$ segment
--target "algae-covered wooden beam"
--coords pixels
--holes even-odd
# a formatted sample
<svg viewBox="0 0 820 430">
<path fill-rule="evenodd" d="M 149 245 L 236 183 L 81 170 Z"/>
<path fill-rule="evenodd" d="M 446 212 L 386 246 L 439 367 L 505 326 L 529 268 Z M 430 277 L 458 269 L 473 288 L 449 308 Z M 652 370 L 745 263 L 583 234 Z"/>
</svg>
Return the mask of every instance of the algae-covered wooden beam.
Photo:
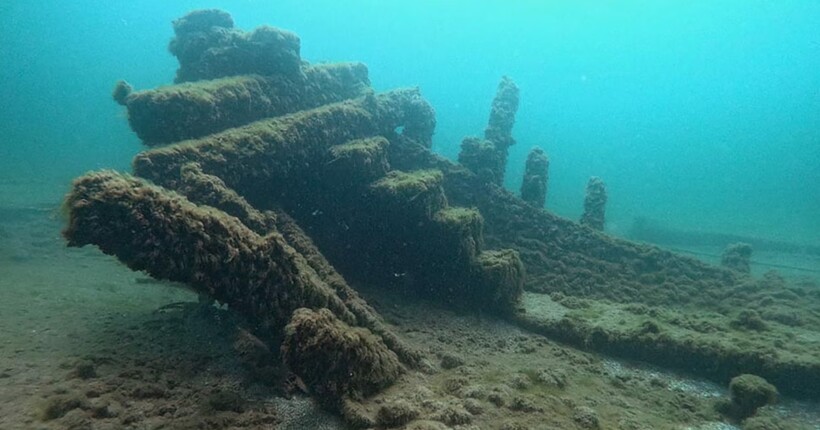
<svg viewBox="0 0 820 430">
<path fill-rule="evenodd" d="M 422 363 L 421 353 L 409 347 L 383 324 L 380 316 L 356 293 L 324 258 L 298 226 L 285 213 L 257 212 L 222 183 L 189 164 L 184 166 L 185 185 L 182 189 L 195 197 L 227 208 L 247 220 L 263 219 L 258 228 L 272 227 L 274 231 L 262 236 L 247 228 L 240 219 L 209 206 L 199 206 L 179 194 L 148 183 L 142 179 L 109 171 L 88 174 L 76 180 L 65 202 L 70 221 L 64 232 L 70 246 L 96 245 L 105 253 L 113 255 L 134 270 L 143 270 L 155 278 L 180 282 L 225 304 L 248 319 L 256 332 L 270 339 L 283 338 L 283 357 L 288 367 L 303 379 L 324 404 L 338 408 L 346 401 L 369 395 L 391 384 L 404 370 L 404 365 L 417 366 Z M 274 229 L 283 226 L 287 238 Z"/>
<path fill-rule="evenodd" d="M 180 171 L 178 186 L 174 191 L 179 192 L 195 204 L 211 206 L 239 219 L 242 223 L 256 233 L 262 236 L 274 231 L 276 227 L 276 217 L 271 211 L 260 211 L 249 204 L 247 200 L 231 189 L 219 177 L 204 173 L 199 165 L 195 163 L 189 163 L 181 166 Z"/>
<path fill-rule="evenodd" d="M 146 151 L 137 155 L 133 162 L 135 174 L 173 189 L 178 185 L 180 166 L 192 162 L 198 163 L 205 172 L 220 177 L 228 186 L 237 190 L 244 196 L 253 195 L 253 189 L 267 193 L 298 173 L 313 170 L 318 167 L 310 163 L 326 159 L 328 148 L 355 139 L 393 132 L 398 127 L 404 127 L 403 132 L 426 145 L 430 143 L 435 124 L 434 112 L 416 89 L 404 89 L 360 98 L 253 123 L 195 140 Z"/>
<path fill-rule="evenodd" d="M 357 325 L 368 329 L 380 337 L 406 364 L 413 365 L 419 364 L 421 359 L 419 352 L 409 347 L 386 326 L 376 310 L 371 307 L 347 282 L 342 276 L 328 261 L 298 224 L 285 212 L 277 208 L 267 211 L 257 210 L 233 190 L 227 187 L 222 180 L 215 176 L 204 173 L 196 163 L 189 163 L 181 167 L 180 187 L 176 190 L 196 204 L 212 206 L 238 218 L 241 222 L 260 235 L 276 231 L 282 235 L 286 242 L 298 252 L 324 283 L 330 287 L 355 317 Z M 382 140 L 382 145 L 386 145 L 386 140 Z"/>
<path fill-rule="evenodd" d="M 619 239 L 595 231 L 531 205 L 496 185 L 485 181 L 478 175 L 400 136 L 394 136 L 388 146 L 390 159 L 394 169 L 435 168 L 442 172 L 444 190 L 452 204 L 478 208 L 485 221 L 485 240 L 489 248 L 510 248 L 518 251 L 525 266 L 527 274 L 525 288 L 532 291 L 549 292 L 561 291 L 568 294 L 604 298 L 621 302 L 666 303 L 683 303 L 710 299 L 702 294 L 713 287 L 724 288 L 737 284 L 736 275 L 730 271 L 650 246 Z"/>
<path fill-rule="evenodd" d="M 327 285 L 331 287 L 343 301 L 348 309 L 356 316 L 358 325 L 367 328 L 380 337 L 383 342 L 406 364 L 413 366 L 420 365 L 422 357 L 419 352 L 410 347 L 386 326 L 376 310 L 372 308 L 329 262 L 298 224 L 287 214 L 281 211 L 276 211 L 276 226 L 288 243 L 296 249 Z"/>
<path fill-rule="evenodd" d="M 175 36 L 169 44 L 169 50 L 178 60 L 180 65 L 174 82 L 181 82 L 219 78 L 227 76 L 250 74 L 295 76 L 299 74 L 301 62 L 299 37 L 292 32 L 267 26 L 262 26 L 249 32 L 234 28 L 234 22 L 229 13 L 215 9 L 194 11 L 174 21 L 173 25 Z"/>
<path fill-rule="evenodd" d="M 360 399 L 373 394 L 390 385 L 397 379 L 404 369 L 396 354 L 388 348 L 384 342 L 367 329 L 352 327 L 340 319 L 327 309 L 312 310 L 303 308 L 296 311 L 292 320 L 286 327 L 282 351 L 283 358 L 288 367 L 301 377 L 313 390 L 317 400 L 323 404 L 341 410 L 345 398 Z"/>
<path fill-rule="evenodd" d="M 508 148 L 516 143 L 512 136 L 512 131 L 519 102 L 519 89 L 510 77 L 503 76 L 498 86 L 496 95 L 492 102 L 490 115 L 484 139 L 469 137 L 463 141 L 459 157 L 459 162 L 474 171 L 484 181 L 493 183 L 499 186 L 503 184 L 508 155 Z"/>
<path fill-rule="evenodd" d="M 332 288 L 321 279 L 302 256 L 291 247 L 280 234 L 274 232 L 264 236 L 254 233 L 237 219 L 211 207 L 195 205 L 183 196 L 149 184 L 141 179 L 112 172 L 101 172 L 86 175 L 77 179 L 65 202 L 70 218 L 64 233 L 70 246 L 96 245 L 104 252 L 115 256 L 134 270 L 143 270 L 155 278 L 180 282 L 229 306 L 249 318 L 264 330 L 281 329 L 289 320 L 294 310 L 301 307 L 318 308 L 327 307 L 346 323 L 356 325 L 358 320 Z"/>
<path fill-rule="evenodd" d="M 453 163 L 400 136 L 392 136 L 388 150 L 393 168 L 434 168 L 442 173 L 442 185 L 450 203 L 478 207 L 484 219 L 484 239 L 488 246 L 510 248 L 518 251 L 526 271 L 526 293 L 520 306 L 526 311 L 512 314 L 512 319 L 526 328 L 581 347 L 686 370 L 723 382 L 740 373 L 758 374 L 776 383 L 782 392 L 804 397 L 817 397 L 820 384 L 820 360 L 810 341 L 817 333 L 810 327 L 795 327 L 801 323 L 771 308 L 762 308 L 773 313 L 770 317 L 783 322 L 786 327 L 763 332 L 743 333 L 751 327 L 758 331 L 762 320 L 744 309 L 760 304 L 783 301 L 792 296 L 789 306 L 816 315 L 814 310 L 800 308 L 802 302 L 815 300 L 808 291 L 789 292 L 784 285 L 760 286 L 733 271 L 651 246 L 615 238 L 530 205 L 502 188 L 488 183 L 464 167 Z M 554 304 L 552 298 L 565 298 L 566 306 Z M 749 293 L 768 289 L 770 293 L 757 297 Z M 801 333 L 791 342 L 781 341 L 796 332 Z M 736 321 L 728 321 L 727 313 L 736 314 Z"/>
<path fill-rule="evenodd" d="M 521 326 L 554 339 L 578 346 L 630 359 L 641 360 L 679 369 L 723 383 L 740 374 L 753 374 L 761 376 L 778 386 L 782 392 L 794 396 L 816 398 L 820 395 L 820 352 L 810 339 L 818 333 L 810 327 L 787 327 L 783 329 L 759 330 L 727 330 L 726 317 L 716 313 L 706 316 L 707 312 L 683 314 L 669 308 L 653 308 L 632 304 L 615 305 L 604 301 L 591 301 L 560 295 L 551 295 L 560 301 L 554 301 L 549 295 L 528 293 L 523 297 L 523 306 L 528 312 L 516 314 L 513 319 Z M 574 310 L 564 305 L 580 308 Z M 793 339 L 784 343 L 784 338 Z"/>
<path fill-rule="evenodd" d="M 588 182 L 586 189 L 584 204 L 584 210 L 580 219 L 580 224 L 585 225 L 596 230 L 603 231 L 605 224 L 605 217 L 607 197 L 607 193 L 605 183 L 599 177 L 592 177 Z"/>
<path fill-rule="evenodd" d="M 505 158 L 509 147 L 516 143 L 512 136 L 512 129 L 515 122 L 515 118 L 519 105 L 519 88 L 510 77 L 503 76 L 498 86 L 496 95 L 492 103 L 487 127 L 485 131 L 485 138 L 493 143 L 499 151 L 504 154 Z"/>
<path fill-rule="evenodd" d="M 140 139 L 149 146 L 196 138 L 265 118 L 279 116 L 364 95 L 370 89 L 366 65 L 359 63 L 339 63 L 323 65 L 304 66 L 301 72 L 291 76 L 275 75 L 270 76 L 254 75 L 244 75 L 172 85 L 144 91 L 129 92 L 119 83 L 115 92 L 115 99 L 127 108 L 129 124 Z"/>
<path fill-rule="evenodd" d="M 547 196 L 549 173 L 549 160 L 546 154 L 541 148 L 535 147 L 529 152 L 525 165 L 525 169 L 520 192 L 521 199 L 538 208 L 544 208 Z"/>
</svg>

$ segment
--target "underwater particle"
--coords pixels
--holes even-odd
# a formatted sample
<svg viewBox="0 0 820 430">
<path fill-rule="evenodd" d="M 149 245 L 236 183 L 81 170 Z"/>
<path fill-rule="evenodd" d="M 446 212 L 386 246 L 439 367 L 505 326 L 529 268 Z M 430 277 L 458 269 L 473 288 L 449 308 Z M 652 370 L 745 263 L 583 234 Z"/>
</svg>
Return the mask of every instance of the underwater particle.
<svg viewBox="0 0 820 430">
<path fill-rule="evenodd" d="M 578 406 L 573 409 L 572 419 L 582 428 L 587 429 L 599 429 L 600 425 L 598 417 L 596 412 L 592 409 L 588 407 L 584 406 Z"/>
<path fill-rule="evenodd" d="M 393 383 L 404 370 L 396 354 L 387 347 L 382 340 L 366 329 L 348 326 L 325 307 L 316 311 L 301 307 L 295 311 L 291 320 L 285 329 L 285 337 L 281 349 L 284 360 L 291 370 L 302 378 L 320 397 L 328 395 L 332 397 L 331 401 L 344 395 L 350 395 L 356 398 L 372 394 Z"/>
<path fill-rule="evenodd" d="M 521 189 L 521 199 L 535 207 L 542 208 L 545 206 L 547 196 L 549 160 L 545 152 L 541 148 L 535 147 L 529 153 L 526 161 L 524 174 Z"/>
<path fill-rule="evenodd" d="M 387 403 L 381 406 L 376 415 L 376 422 L 379 427 L 392 428 L 403 426 L 417 417 L 421 412 L 409 402 L 403 399 L 399 399 Z"/>
<path fill-rule="evenodd" d="M 721 265 L 737 272 L 746 274 L 750 273 L 750 261 L 752 253 L 752 245 L 745 243 L 735 243 L 727 246 L 721 257 Z"/>
<path fill-rule="evenodd" d="M 732 407 L 731 411 L 733 415 L 741 419 L 754 415 L 758 408 L 775 403 L 778 397 L 778 389 L 763 378 L 756 375 L 748 374 L 744 374 L 733 378 L 730 382 L 729 389 Z"/>
<path fill-rule="evenodd" d="M 591 177 L 586 188 L 586 194 L 584 202 L 584 211 L 580 220 L 580 224 L 588 226 L 596 230 L 603 231 L 605 223 L 605 209 L 607 201 L 607 193 L 605 184 L 599 177 Z"/>
<path fill-rule="evenodd" d="M 129 83 L 123 80 L 118 80 L 112 92 L 112 97 L 114 101 L 123 106 L 126 106 L 128 97 L 133 93 L 133 87 Z"/>
<path fill-rule="evenodd" d="M 757 311 L 753 310 L 742 310 L 735 319 L 730 322 L 731 326 L 737 329 L 741 329 L 757 331 L 764 331 L 769 328 Z"/>
</svg>

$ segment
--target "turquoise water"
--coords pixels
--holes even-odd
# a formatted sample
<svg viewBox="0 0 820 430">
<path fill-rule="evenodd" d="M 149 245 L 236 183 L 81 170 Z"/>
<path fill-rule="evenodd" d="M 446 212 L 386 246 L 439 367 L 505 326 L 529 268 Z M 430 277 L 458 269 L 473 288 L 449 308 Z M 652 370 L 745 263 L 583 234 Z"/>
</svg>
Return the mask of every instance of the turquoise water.
<svg viewBox="0 0 820 430">
<path fill-rule="evenodd" d="M 0 182 L 30 182 L 34 195 L 58 198 L 70 178 L 89 169 L 108 167 L 124 169 L 141 146 L 128 128 L 121 108 L 109 99 L 114 81 L 125 78 L 140 90 L 171 82 L 177 63 L 165 48 L 172 33 L 170 21 L 194 8 L 217 7 L 230 11 L 240 28 L 250 29 L 264 23 L 292 30 L 301 36 L 303 58 L 312 61 L 359 60 L 367 63 L 376 89 L 418 85 L 437 110 L 436 151 L 455 158 L 462 136 L 482 134 L 497 81 L 506 73 L 521 86 L 522 100 L 514 135 L 519 143 L 512 148 L 506 186 L 517 191 L 527 150 L 537 145 L 548 151 L 552 161 L 548 208 L 572 219 L 581 213 L 584 184 L 590 175 L 602 176 L 610 188 L 609 231 L 626 233 L 635 217 L 647 217 L 677 228 L 745 234 L 810 243 L 820 242 L 820 168 L 820 3 L 811 1 L 580 2 L 424 1 L 403 2 L 363 1 L 211 1 L 67 2 L 11 0 L 0 3 L 0 84 L 4 100 L 0 108 Z"/>
</svg>

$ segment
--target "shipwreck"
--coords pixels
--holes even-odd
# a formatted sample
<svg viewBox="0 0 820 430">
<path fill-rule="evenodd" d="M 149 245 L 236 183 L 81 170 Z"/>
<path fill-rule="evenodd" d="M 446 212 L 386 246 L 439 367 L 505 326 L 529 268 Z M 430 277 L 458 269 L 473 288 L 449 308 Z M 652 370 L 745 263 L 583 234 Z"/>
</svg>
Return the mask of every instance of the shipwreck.
<svg viewBox="0 0 820 430">
<path fill-rule="evenodd" d="M 431 152 L 436 113 L 417 87 L 377 93 L 370 88 L 367 67 L 362 63 L 310 64 L 300 58 L 300 40 L 294 33 L 266 26 L 247 32 L 234 28 L 230 15 L 217 10 L 196 11 L 174 22 L 175 36 L 169 47 L 181 64 L 172 85 L 137 92 L 122 80 L 114 90 L 113 98 L 127 110 L 130 126 L 147 147 L 133 159 L 133 172 L 98 171 L 76 179 L 65 203 L 70 217 L 64 235 L 70 246 L 94 245 L 131 267 L 159 279 L 176 281 L 244 316 L 248 332 L 268 346 L 325 406 L 340 412 L 353 426 L 368 427 L 382 422 L 378 410 L 363 407 L 369 397 L 391 385 L 405 373 L 424 371 L 430 366 L 424 353 L 407 344 L 353 286 L 405 292 L 435 305 L 505 319 L 544 336 L 581 348 L 682 369 L 723 383 L 740 374 L 758 374 L 789 396 L 820 397 L 820 350 L 812 340 L 820 318 L 818 293 L 787 284 L 774 273 L 758 280 L 741 271 L 711 265 L 648 245 L 615 238 L 603 232 L 606 189 L 600 178 L 590 180 L 584 216 L 578 223 L 545 210 L 550 160 L 541 149 L 531 152 L 520 197 L 502 187 L 520 90 L 510 78 L 501 79 L 483 137 L 465 137 L 457 163 Z M 805 316 L 792 317 L 794 309 L 806 309 Z"/>
</svg>

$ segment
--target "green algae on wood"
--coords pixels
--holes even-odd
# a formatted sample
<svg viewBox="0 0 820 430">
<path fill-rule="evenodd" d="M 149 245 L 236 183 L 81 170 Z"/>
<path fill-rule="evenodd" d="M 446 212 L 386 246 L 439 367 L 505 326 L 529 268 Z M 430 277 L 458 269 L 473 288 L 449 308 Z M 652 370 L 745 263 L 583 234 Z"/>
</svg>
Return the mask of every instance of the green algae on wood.
<svg viewBox="0 0 820 430">
<path fill-rule="evenodd" d="M 178 60 L 180 65 L 174 82 L 183 82 L 219 78 L 227 76 L 250 74 L 297 76 L 301 65 L 299 36 L 291 32 L 267 26 L 262 26 L 250 32 L 235 29 L 233 20 L 228 13 L 215 9 L 207 9 L 194 11 L 174 21 L 173 25 L 175 36 L 169 44 L 169 50 Z"/>
<path fill-rule="evenodd" d="M 190 163 L 182 166 L 180 176 L 180 187 L 176 190 L 196 204 L 212 206 L 238 218 L 241 222 L 260 235 L 278 231 L 284 238 L 288 244 L 304 257 L 306 262 L 326 284 L 334 290 L 355 317 L 358 325 L 369 329 L 381 337 L 386 344 L 399 356 L 404 363 L 415 366 L 420 362 L 421 357 L 419 353 L 411 349 L 389 329 L 385 325 L 378 313 L 356 292 L 325 258 L 307 235 L 288 214 L 276 208 L 266 211 L 257 210 L 233 190 L 229 188 L 216 176 L 205 174 L 196 163 Z"/>
<path fill-rule="evenodd" d="M 484 219 L 484 239 L 488 248 L 509 248 L 517 250 L 526 269 L 525 290 L 530 291 L 524 304 L 527 314 L 515 314 L 514 321 L 539 333 L 583 347 L 667 366 L 687 368 L 721 382 L 741 372 L 761 374 L 794 396 L 816 396 L 820 381 L 820 357 L 802 342 L 786 341 L 795 329 L 803 328 L 797 339 L 817 337 L 810 327 L 820 311 L 820 295 L 810 289 L 791 289 L 775 275 L 768 275 L 759 281 L 750 280 L 731 271 L 651 246 L 611 237 L 527 204 L 507 191 L 488 183 L 478 175 L 410 141 L 393 137 L 388 150 L 392 166 L 399 169 L 415 168 L 436 169 L 443 173 L 442 186 L 451 204 L 478 208 Z M 534 297 L 546 297 L 558 292 L 573 300 L 583 300 L 586 307 L 571 311 L 558 303 L 548 308 L 555 318 L 534 323 L 535 313 L 526 303 Z M 750 330 L 747 323 L 732 325 L 732 321 L 749 321 L 740 312 L 754 306 L 768 331 Z M 673 304 L 683 315 L 670 325 L 647 317 Z M 645 314 L 640 319 L 631 312 L 623 314 L 629 326 L 623 326 L 609 316 L 621 315 L 621 307 L 631 307 Z"/>
<path fill-rule="evenodd" d="M 483 251 L 479 254 L 477 260 L 477 282 L 469 288 L 477 290 L 471 294 L 475 301 L 481 304 L 484 309 L 494 310 L 499 313 L 504 314 L 511 313 L 520 306 L 520 298 L 523 291 L 523 285 L 525 277 L 525 270 L 518 254 L 515 250 L 508 249 Z"/>
<path fill-rule="evenodd" d="M 219 177 L 204 173 L 199 165 L 195 163 L 187 163 L 180 168 L 180 178 L 179 187 L 175 190 L 183 195 L 196 204 L 212 206 L 238 218 L 244 224 L 259 235 L 264 235 L 275 230 L 275 217 L 272 213 L 259 211 L 251 205 L 245 199 L 230 188 Z"/>
<path fill-rule="evenodd" d="M 78 179 L 66 199 L 70 220 L 64 234 L 70 246 L 96 245 L 104 252 L 116 256 L 133 270 L 144 270 L 155 278 L 185 283 L 194 290 L 212 297 L 249 317 L 263 328 L 273 330 L 283 327 L 295 309 L 302 307 L 329 307 L 346 321 L 353 323 L 356 319 L 332 289 L 319 279 L 304 259 L 277 234 L 273 233 L 263 237 L 250 230 L 237 219 L 213 208 L 197 206 L 181 195 L 149 184 L 141 179 L 109 172 L 91 173 Z"/>
<path fill-rule="evenodd" d="M 385 202 L 385 206 L 392 209 L 386 215 L 402 212 L 411 217 L 431 218 L 436 211 L 447 207 L 447 201 L 441 187 L 442 173 L 435 170 L 422 170 L 410 172 L 394 171 L 390 172 L 384 177 L 373 183 L 370 187 L 374 196 Z"/>
<path fill-rule="evenodd" d="M 506 158 L 498 152 L 494 144 L 487 140 L 474 137 L 467 137 L 462 142 L 458 158 L 459 163 L 466 167 L 476 174 L 482 181 L 490 183 L 498 184 L 503 181 L 503 173 L 505 166 Z"/>
<path fill-rule="evenodd" d="M 384 137 L 379 136 L 370 138 L 353 140 L 330 148 L 328 160 L 325 164 L 325 169 L 328 175 L 332 175 L 335 179 L 331 180 L 345 187 L 349 187 L 353 183 L 361 185 L 371 182 L 385 175 L 390 169 L 386 149 L 389 142 Z"/>
<path fill-rule="evenodd" d="M 538 208 L 544 208 L 547 196 L 549 159 L 542 149 L 535 147 L 529 153 L 526 161 L 524 174 L 520 193 L 521 199 Z"/>
<path fill-rule="evenodd" d="M 642 360 L 688 371 L 721 382 L 726 382 L 734 376 L 750 372 L 764 377 L 792 395 L 803 396 L 817 396 L 820 385 L 820 353 L 808 342 L 794 342 L 788 347 L 776 340 L 788 336 L 786 328 L 774 329 L 765 333 L 731 330 L 730 319 L 714 312 L 685 310 L 670 310 L 666 308 L 630 305 L 621 305 L 595 300 L 587 300 L 584 308 L 574 310 L 544 294 L 526 293 L 522 302 L 523 312 L 515 314 L 514 320 L 530 330 L 577 346 L 626 358 Z M 811 337 L 810 333 L 801 331 L 800 336 Z M 775 350 L 776 343 L 782 346 Z"/>
<path fill-rule="evenodd" d="M 358 399 L 371 395 L 393 383 L 404 370 L 396 354 L 385 345 L 382 340 L 366 329 L 351 327 L 326 309 L 312 310 L 304 308 L 295 311 L 292 319 L 285 329 L 282 353 L 285 363 L 313 389 L 319 401 L 325 403 L 332 402 L 332 406 L 339 407 L 342 397 L 350 397 Z"/>
<path fill-rule="evenodd" d="M 301 73 L 294 76 L 277 76 L 243 75 L 172 85 L 150 90 L 134 92 L 120 97 L 128 112 L 129 124 L 144 143 L 151 146 L 200 137 L 265 118 L 278 116 L 356 97 L 362 96 L 369 88 L 367 67 L 360 63 L 340 63 L 304 67 Z"/>
<path fill-rule="evenodd" d="M 604 182 L 599 177 L 592 177 L 588 181 L 584 203 L 584 210 L 579 222 L 580 224 L 588 226 L 596 230 L 603 231 L 605 224 L 605 214 L 607 199 L 607 194 Z"/>
<path fill-rule="evenodd" d="M 395 91 L 332 104 L 279 117 L 259 121 L 201 138 L 169 146 L 152 149 L 138 154 L 133 161 L 135 174 L 174 189 L 177 180 L 179 166 L 189 162 L 199 163 L 205 172 L 218 176 L 246 198 L 259 186 L 273 187 L 290 177 L 315 171 L 310 164 L 323 159 L 331 147 L 353 140 L 387 133 L 402 125 L 427 123 L 423 118 L 414 117 L 410 111 L 416 112 L 419 97 L 417 89 Z M 415 131 L 430 138 L 434 130 Z"/>
</svg>

